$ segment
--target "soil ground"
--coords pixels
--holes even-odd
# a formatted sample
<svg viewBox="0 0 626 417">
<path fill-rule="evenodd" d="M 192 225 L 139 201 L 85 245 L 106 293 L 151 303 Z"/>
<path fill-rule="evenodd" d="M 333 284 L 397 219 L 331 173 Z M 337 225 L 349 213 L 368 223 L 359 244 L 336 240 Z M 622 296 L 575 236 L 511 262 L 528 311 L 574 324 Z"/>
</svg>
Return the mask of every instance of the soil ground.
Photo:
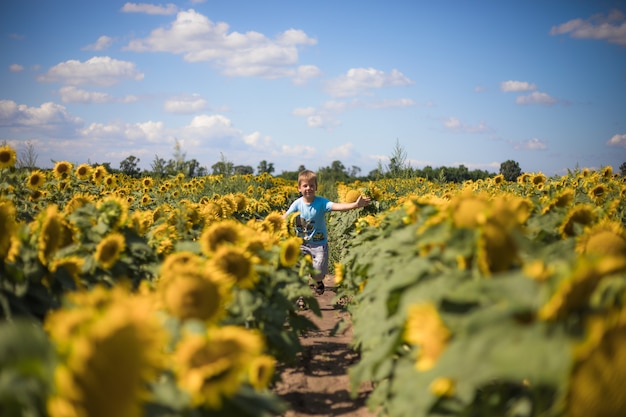
<svg viewBox="0 0 626 417">
<path fill-rule="evenodd" d="M 309 310 L 303 310 L 300 314 L 307 315 L 319 328 L 300 337 L 303 351 L 298 358 L 297 364 L 292 367 L 278 367 L 281 378 L 272 390 L 291 407 L 282 417 L 325 417 L 329 416 L 354 417 L 372 417 L 378 415 L 366 408 L 365 401 L 372 389 L 371 385 L 365 384 L 360 389 L 356 398 L 351 397 L 349 379 L 347 369 L 358 360 L 358 355 L 351 347 L 352 330 L 350 325 L 344 326 L 340 332 L 332 334 L 335 327 L 342 319 L 349 320 L 349 315 L 335 304 L 334 276 L 327 276 L 324 280 L 326 290 L 324 295 L 316 296 L 323 316 L 319 317 Z"/>
</svg>

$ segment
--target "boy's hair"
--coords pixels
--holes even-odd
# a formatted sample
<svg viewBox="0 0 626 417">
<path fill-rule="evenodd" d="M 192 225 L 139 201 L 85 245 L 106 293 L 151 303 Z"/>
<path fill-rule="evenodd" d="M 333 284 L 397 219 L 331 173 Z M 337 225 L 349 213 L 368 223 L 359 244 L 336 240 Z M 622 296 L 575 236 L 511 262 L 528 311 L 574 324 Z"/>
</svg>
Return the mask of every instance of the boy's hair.
<svg viewBox="0 0 626 417">
<path fill-rule="evenodd" d="M 310 170 L 302 170 L 298 175 L 298 185 L 299 185 L 304 181 L 310 182 L 313 181 L 317 187 L 317 177 L 316 173 Z"/>
</svg>

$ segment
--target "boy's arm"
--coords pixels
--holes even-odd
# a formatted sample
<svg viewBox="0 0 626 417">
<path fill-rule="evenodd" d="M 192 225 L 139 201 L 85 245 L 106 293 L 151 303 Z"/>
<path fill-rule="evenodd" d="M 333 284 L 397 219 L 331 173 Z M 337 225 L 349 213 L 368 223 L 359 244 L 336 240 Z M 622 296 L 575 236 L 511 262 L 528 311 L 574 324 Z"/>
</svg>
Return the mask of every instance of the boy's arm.
<svg viewBox="0 0 626 417">
<path fill-rule="evenodd" d="M 364 207 L 371 202 L 371 198 L 367 198 L 360 195 L 355 202 L 351 203 L 338 203 L 334 202 L 332 205 L 332 211 L 346 211 L 358 208 Z"/>
</svg>

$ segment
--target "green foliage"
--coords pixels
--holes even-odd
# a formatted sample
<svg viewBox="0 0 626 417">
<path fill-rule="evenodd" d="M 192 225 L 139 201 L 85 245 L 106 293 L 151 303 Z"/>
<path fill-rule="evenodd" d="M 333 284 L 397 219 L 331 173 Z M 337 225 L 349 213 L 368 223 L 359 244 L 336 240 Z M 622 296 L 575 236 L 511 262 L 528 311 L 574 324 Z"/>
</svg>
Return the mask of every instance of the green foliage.
<svg viewBox="0 0 626 417">
<path fill-rule="evenodd" d="M 508 160 L 502 163 L 501 163 L 499 172 L 503 175 L 505 180 L 510 181 L 515 181 L 521 175 L 522 171 L 517 162 L 512 160 Z"/>
</svg>

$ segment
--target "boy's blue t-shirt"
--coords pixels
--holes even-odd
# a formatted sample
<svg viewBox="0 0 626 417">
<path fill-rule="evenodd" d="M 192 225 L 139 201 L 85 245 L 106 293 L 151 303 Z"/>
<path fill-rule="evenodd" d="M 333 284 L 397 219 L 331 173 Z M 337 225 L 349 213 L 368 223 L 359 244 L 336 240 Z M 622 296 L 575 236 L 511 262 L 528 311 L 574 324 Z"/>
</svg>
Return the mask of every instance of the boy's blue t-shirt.
<svg viewBox="0 0 626 417">
<path fill-rule="evenodd" d="M 331 211 L 333 203 L 329 200 L 323 197 L 316 196 L 311 204 L 306 203 L 303 197 L 299 198 L 292 203 L 286 213 L 289 214 L 299 212 L 299 216 L 295 220 L 296 229 L 297 235 L 303 239 L 305 244 L 311 244 L 320 245 L 328 243 L 325 214 Z"/>
</svg>

